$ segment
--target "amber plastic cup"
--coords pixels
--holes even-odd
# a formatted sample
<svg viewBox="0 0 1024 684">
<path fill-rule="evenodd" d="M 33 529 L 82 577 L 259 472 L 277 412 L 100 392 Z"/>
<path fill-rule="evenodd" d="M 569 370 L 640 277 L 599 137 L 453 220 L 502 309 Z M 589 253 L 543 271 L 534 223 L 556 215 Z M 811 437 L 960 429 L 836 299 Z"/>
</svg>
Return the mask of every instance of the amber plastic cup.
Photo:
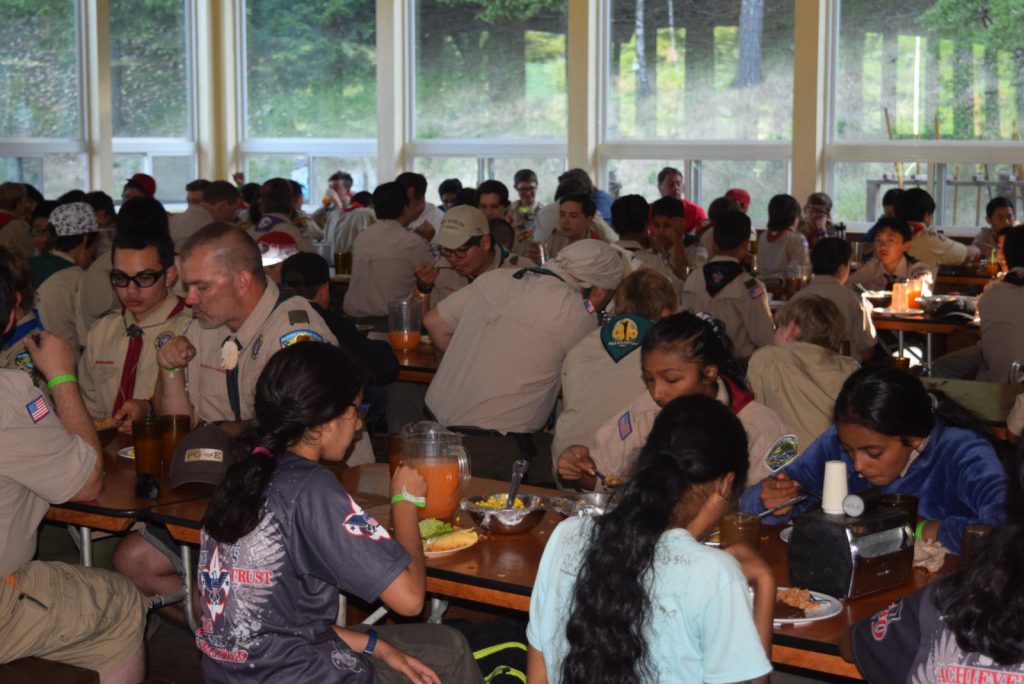
<svg viewBox="0 0 1024 684">
<path fill-rule="evenodd" d="M 140 475 L 149 475 L 158 478 L 161 474 L 161 462 L 163 451 L 163 423 L 157 418 L 150 417 L 132 422 L 132 431 L 136 473 Z"/>
<path fill-rule="evenodd" d="M 961 545 L 960 559 L 961 565 L 968 563 L 972 557 L 981 547 L 988 536 L 993 532 L 994 528 L 989 525 L 979 524 L 965 525 Z"/>
<path fill-rule="evenodd" d="M 732 512 L 725 515 L 721 520 L 719 525 L 720 531 L 720 542 L 723 549 L 738 543 L 744 543 L 756 550 L 759 548 L 759 543 L 761 519 L 752 514 L 737 512 Z"/>
<path fill-rule="evenodd" d="M 170 465 L 178 445 L 191 430 L 191 416 L 185 415 L 166 415 L 158 417 L 163 427 L 162 442 L 161 468 L 164 475 L 169 474 Z"/>
</svg>

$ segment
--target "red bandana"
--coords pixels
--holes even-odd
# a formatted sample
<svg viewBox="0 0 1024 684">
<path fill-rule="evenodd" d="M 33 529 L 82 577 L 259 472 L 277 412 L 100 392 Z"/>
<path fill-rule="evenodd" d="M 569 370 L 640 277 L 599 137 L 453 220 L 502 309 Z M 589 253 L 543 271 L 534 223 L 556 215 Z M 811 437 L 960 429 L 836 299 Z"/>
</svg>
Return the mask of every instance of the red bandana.
<svg viewBox="0 0 1024 684">
<path fill-rule="evenodd" d="M 769 243 L 775 242 L 777 240 L 787 232 L 792 232 L 792 227 L 788 227 L 781 230 L 773 232 L 774 231 L 767 231 L 766 235 Z"/>
</svg>

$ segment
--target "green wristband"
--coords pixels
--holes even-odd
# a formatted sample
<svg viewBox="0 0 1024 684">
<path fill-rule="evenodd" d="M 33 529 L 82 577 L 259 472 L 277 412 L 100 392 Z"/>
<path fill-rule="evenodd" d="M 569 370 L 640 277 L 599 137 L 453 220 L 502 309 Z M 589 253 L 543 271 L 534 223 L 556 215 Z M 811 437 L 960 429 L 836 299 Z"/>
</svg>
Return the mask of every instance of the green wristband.
<svg viewBox="0 0 1024 684">
<path fill-rule="evenodd" d="M 391 504 L 394 504 L 401 501 L 406 501 L 421 509 L 427 505 L 424 497 L 417 497 L 404 491 L 393 495 L 390 500 Z"/>
<path fill-rule="evenodd" d="M 173 374 L 181 370 L 181 367 L 166 367 L 159 364 L 160 369 L 170 374 Z"/>
<path fill-rule="evenodd" d="M 72 374 L 62 374 L 64 375 L 59 375 L 52 378 L 47 382 L 48 389 L 52 390 L 59 385 L 66 382 L 73 382 L 77 383 L 78 381 L 76 376 Z"/>
<path fill-rule="evenodd" d="M 925 520 L 922 520 L 917 524 L 916 529 L 915 538 L 918 540 L 923 540 L 923 533 L 925 525 L 929 521 Z"/>
</svg>

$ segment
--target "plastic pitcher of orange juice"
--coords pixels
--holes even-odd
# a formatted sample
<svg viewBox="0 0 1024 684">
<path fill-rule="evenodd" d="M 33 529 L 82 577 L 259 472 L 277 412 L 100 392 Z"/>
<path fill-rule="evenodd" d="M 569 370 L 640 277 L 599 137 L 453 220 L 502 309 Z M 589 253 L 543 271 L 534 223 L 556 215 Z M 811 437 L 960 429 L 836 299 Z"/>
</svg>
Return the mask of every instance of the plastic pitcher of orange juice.
<svg viewBox="0 0 1024 684">
<path fill-rule="evenodd" d="M 447 430 L 436 422 L 423 421 L 406 426 L 402 431 L 403 451 L 403 462 L 416 468 L 427 482 L 426 506 L 418 509 L 419 518 L 448 518 L 454 514 L 471 476 L 469 457 L 462 443 L 462 435 Z"/>
</svg>

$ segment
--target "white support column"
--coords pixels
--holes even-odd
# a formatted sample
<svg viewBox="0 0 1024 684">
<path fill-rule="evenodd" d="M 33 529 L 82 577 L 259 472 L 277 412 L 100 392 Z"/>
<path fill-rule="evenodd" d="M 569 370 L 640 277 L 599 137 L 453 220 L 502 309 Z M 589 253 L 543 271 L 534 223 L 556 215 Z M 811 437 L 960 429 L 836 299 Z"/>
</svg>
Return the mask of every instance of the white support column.
<svg viewBox="0 0 1024 684">
<path fill-rule="evenodd" d="M 568 77 L 567 90 L 568 104 L 567 155 L 569 168 L 583 168 L 596 180 L 598 168 L 597 154 L 600 126 L 599 90 L 598 85 L 599 65 L 603 56 L 599 54 L 600 17 L 606 9 L 606 3 L 600 0 L 568 0 Z"/>
<path fill-rule="evenodd" d="M 801 201 L 811 193 L 824 189 L 825 175 L 824 155 L 827 123 L 827 72 L 829 64 L 828 0 L 798 0 L 795 5 L 793 75 L 792 158 L 792 194 Z"/>
<path fill-rule="evenodd" d="M 83 61 L 82 76 L 82 127 L 89 166 L 89 190 L 102 190 L 115 197 L 120 197 L 120 188 L 115 186 L 113 176 L 110 59 L 109 0 L 82 0 L 79 5 L 81 21 Z"/>
<path fill-rule="evenodd" d="M 196 99 L 195 116 L 195 137 L 197 145 L 199 177 L 211 179 L 230 179 L 233 172 L 241 170 L 238 146 L 241 135 L 240 124 L 241 120 L 240 77 L 240 9 L 239 0 L 220 0 L 212 3 L 196 0 L 194 7 L 195 15 L 195 61 L 193 93 Z"/>
<path fill-rule="evenodd" d="M 409 59 L 415 34 L 412 28 L 414 17 L 411 0 L 376 0 L 377 60 L 377 172 L 378 182 L 384 182 L 392 179 L 406 168 L 405 145 L 411 138 L 410 130 L 413 95 L 413 75 Z"/>
</svg>

